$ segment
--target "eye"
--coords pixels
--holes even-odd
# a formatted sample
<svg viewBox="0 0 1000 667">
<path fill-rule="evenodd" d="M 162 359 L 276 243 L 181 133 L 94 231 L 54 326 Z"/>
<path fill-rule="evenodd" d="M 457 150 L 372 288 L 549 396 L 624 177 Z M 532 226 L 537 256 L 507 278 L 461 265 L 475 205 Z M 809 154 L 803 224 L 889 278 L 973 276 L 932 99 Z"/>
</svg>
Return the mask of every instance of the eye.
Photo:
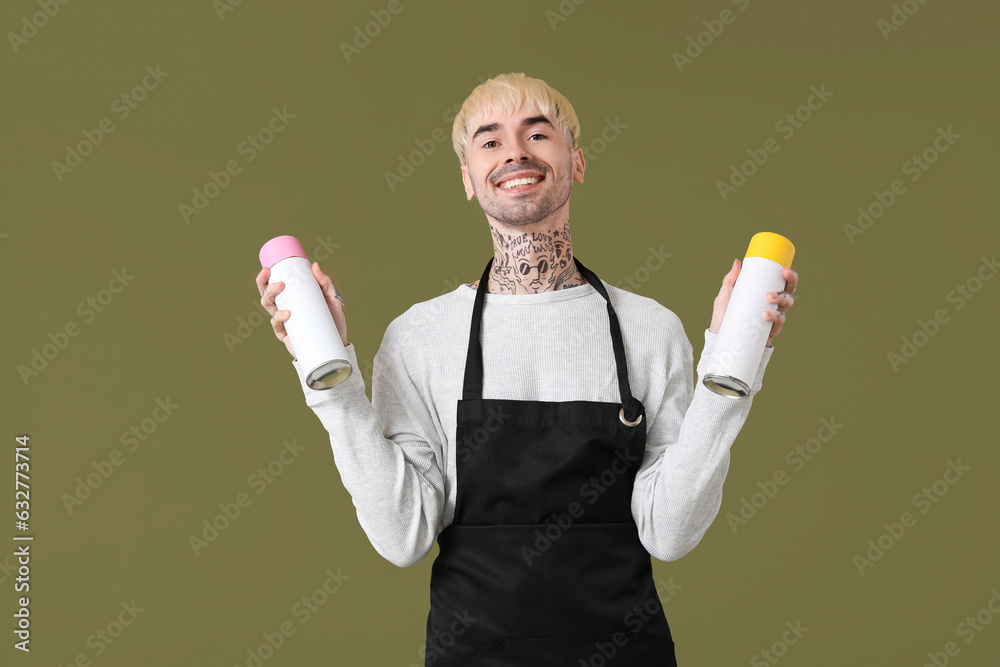
<svg viewBox="0 0 1000 667">
<path fill-rule="evenodd" d="M 496 140 L 492 140 L 485 142 L 481 148 L 488 149 L 491 147 L 488 145 L 497 143 Z M 547 140 L 548 136 L 541 133 L 535 133 L 528 138 L 531 139 L 537 136 Z"/>
</svg>

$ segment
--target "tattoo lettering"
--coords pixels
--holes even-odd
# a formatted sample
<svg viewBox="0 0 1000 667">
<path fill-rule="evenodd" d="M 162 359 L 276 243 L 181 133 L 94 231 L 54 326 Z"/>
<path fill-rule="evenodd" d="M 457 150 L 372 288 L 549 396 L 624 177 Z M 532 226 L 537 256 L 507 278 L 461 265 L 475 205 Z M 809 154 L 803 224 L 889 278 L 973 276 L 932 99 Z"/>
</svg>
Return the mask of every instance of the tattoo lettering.
<svg viewBox="0 0 1000 667">
<path fill-rule="evenodd" d="M 568 220 L 563 227 L 554 230 L 516 234 L 507 234 L 491 226 L 494 243 L 494 260 L 490 273 L 492 292 L 502 294 L 535 293 L 565 289 L 587 284 L 586 280 L 579 272 L 573 259 Z M 469 285 L 474 289 L 478 288 L 479 280 Z"/>
</svg>

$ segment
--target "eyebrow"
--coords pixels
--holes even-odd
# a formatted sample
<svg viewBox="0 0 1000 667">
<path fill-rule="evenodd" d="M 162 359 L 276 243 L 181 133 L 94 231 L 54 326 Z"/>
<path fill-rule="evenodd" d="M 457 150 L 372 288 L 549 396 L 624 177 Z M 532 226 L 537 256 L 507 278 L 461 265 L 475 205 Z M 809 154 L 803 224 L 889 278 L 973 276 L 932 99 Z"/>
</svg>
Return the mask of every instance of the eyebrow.
<svg viewBox="0 0 1000 667">
<path fill-rule="evenodd" d="M 554 125 L 543 115 L 524 118 L 521 123 L 521 127 L 529 127 L 536 124 L 541 123 L 547 124 L 555 130 Z M 496 131 L 504 126 L 501 123 L 493 122 L 479 127 L 472 136 L 473 141 L 479 134 Z"/>
</svg>

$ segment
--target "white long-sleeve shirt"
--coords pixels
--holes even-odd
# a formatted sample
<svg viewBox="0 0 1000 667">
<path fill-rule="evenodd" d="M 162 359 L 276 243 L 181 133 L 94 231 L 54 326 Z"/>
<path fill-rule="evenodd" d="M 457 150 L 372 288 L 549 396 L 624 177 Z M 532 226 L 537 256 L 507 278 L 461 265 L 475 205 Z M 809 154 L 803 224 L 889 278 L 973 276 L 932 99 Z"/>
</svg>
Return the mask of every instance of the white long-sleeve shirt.
<svg viewBox="0 0 1000 667">
<path fill-rule="evenodd" d="M 456 405 L 462 394 L 475 291 L 466 283 L 452 291 L 414 305 L 390 322 L 373 362 L 372 401 L 368 401 L 353 342 L 346 348 L 354 370 L 346 380 L 327 390 L 314 390 L 305 385 L 305 370 L 293 359 L 306 402 L 329 433 L 336 466 L 356 508 L 359 522 L 378 554 L 402 568 L 416 564 L 429 553 L 439 532 L 453 521 L 456 493 Z M 620 321 L 632 394 L 645 405 L 646 450 L 634 483 L 631 510 L 643 545 L 652 556 L 667 561 L 679 559 L 698 544 L 718 513 L 732 445 L 746 419 L 773 349 L 765 348 L 749 397 L 737 400 L 715 394 L 702 385 L 717 335 L 705 329 L 705 343 L 697 368 L 700 381 L 694 385 L 692 347 L 676 314 L 656 301 L 603 282 Z M 621 402 L 605 299 L 589 283 L 572 288 L 535 294 L 486 294 L 482 318 L 483 398 L 548 401 L 580 400 Z"/>
</svg>

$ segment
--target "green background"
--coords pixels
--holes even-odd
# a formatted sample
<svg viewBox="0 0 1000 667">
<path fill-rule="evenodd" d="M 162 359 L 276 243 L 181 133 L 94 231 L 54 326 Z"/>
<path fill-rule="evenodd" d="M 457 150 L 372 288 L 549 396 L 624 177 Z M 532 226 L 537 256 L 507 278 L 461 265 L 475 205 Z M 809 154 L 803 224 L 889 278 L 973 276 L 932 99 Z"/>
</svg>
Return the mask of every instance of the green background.
<svg viewBox="0 0 1000 667">
<path fill-rule="evenodd" d="M 264 665 L 420 665 L 433 556 L 402 570 L 381 558 L 366 539 L 334 463 L 326 431 L 305 404 L 290 358 L 269 329 L 254 281 L 261 243 L 281 233 L 299 237 L 349 303 L 348 327 L 370 392 L 370 365 L 388 323 L 410 306 L 477 279 L 493 245 L 477 201 L 466 201 L 445 115 L 482 80 L 510 70 L 543 79 L 571 99 L 580 119 L 589 166 L 570 203 L 575 253 L 611 284 L 638 275 L 652 245 L 673 255 L 634 289 L 679 314 L 698 358 L 722 277 L 756 231 L 781 232 L 796 243 L 800 287 L 753 409 L 735 444 L 720 515 L 696 550 L 677 562 L 653 561 L 657 579 L 682 587 L 665 604 L 681 665 L 766 664 L 754 655 L 782 639 L 786 620 L 810 628 L 779 662 L 789 665 L 920 665 L 951 640 L 961 649 L 951 665 L 994 666 L 1000 651 L 1000 617 L 968 639 L 956 626 L 983 609 L 1000 581 L 997 526 L 997 308 L 1000 280 L 989 280 L 960 310 L 946 296 L 997 252 L 997 4 L 984 1 L 927 2 L 886 40 L 877 25 L 893 13 L 891 2 L 780 2 L 642 3 L 558 2 L 455 3 L 408 2 L 349 63 L 342 50 L 387 2 L 243 2 L 220 16 L 212 2 L 70 2 L 16 51 L 9 39 L 40 6 L 16 0 L 0 8 L 5 41 L 0 259 L 4 294 L 3 540 L 13 535 L 13 437 L 31 435 L 32 653 L 12 649 L 13 573 L 1 569 L 5 664 L 68 665 L 82 652 L 96 665 L 247 665 L 247 653 L 288 620 L 296 631 Z M 253 502 L 197 557 L 187 539 L 243 491 Z M 724 202 L 716 184 L 770 136 L 780 149 Z M 862 577 L 853 560 L 908 510 L 917 521 Z M 67 511 L 63 496 L 116 449 L 125 460 L 81 505 Z M 178 209 L 234 158 L 243 169 L 187 224 Z M 853 243 L 843 229 L 898 178 L 907 190 Z M 115 128 L 61 181 L 51 166 L 106 117 Z M 307 449 L 258 495 L 246 481 L 291 439 Z M 961 137 L 914 183 L 901 169 L 948 126 Z M 913 357 L 895 371 L 887 359 L 940 308 L 951 316 Z M 672 57 L 728 7 L 736 18 L 680 72 Z M 924 515 L 911 500 L 957 460 L 971 469 Z M 133 599 L 145 610 L 100 656 L 88 640 Z M 726 519 L 781 469 L 789 480 L 735 533 Z M 269 122 L 274 107 L 296 116 L 250 163 L 237 147 Z M 806 102 L 814 84 L 834 94 L 787 140 L 774 123 Z M 17 370 L 72 321 L 80 332 L 26 383 Z M 350 577 L 304 624 L 292 605 L 322 586 L 328 568 Z M 168 398 L 179 406 L 133 453 L 119 439 Z M 393 190 L 384 177 L 440 127 L 447 138 Z M 158 65 L 168 76 L 123 120 L 111 105 Z M 813 438 L 826 417 L 844 426 L 800 471 L 784 457 Z M 76 307 L 101 293 L 121 268 L 136 277 L 89 321 Z M 609 118 L 626 125 L 611 144 L 593 144 Z M 261 325 L 232 347 L 242 317 Z"/>
</svg>

